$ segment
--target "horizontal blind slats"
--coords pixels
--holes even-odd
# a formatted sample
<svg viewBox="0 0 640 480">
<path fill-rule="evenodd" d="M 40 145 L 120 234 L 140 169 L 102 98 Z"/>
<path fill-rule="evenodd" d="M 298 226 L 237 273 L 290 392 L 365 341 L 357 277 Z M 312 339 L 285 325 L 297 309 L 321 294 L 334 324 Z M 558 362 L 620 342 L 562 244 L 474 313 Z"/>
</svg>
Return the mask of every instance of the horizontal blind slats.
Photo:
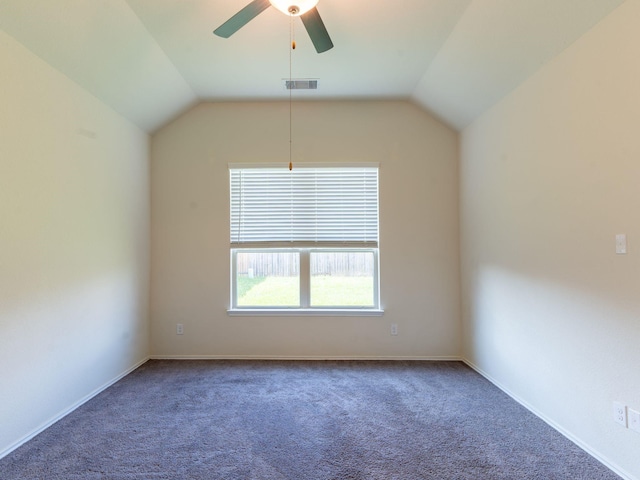
<svg viewBox="0 0 640 480">
<path fill-rule="evenodd" d="M 378 169 L 374 167 L 327 168 L 298 168 L 293 170 L 270 168 L 230 168 L 231 212 L 231 244 L 266 244 L 279 242 L 348 243 L 378 244 Z"/>
</svg>

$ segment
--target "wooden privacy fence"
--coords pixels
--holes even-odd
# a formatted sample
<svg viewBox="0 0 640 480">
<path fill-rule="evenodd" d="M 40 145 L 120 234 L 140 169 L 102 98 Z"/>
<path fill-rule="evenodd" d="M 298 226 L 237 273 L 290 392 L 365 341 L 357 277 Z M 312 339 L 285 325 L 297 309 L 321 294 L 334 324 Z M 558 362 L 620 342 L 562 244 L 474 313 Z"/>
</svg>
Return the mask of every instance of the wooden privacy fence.
<svg viewBox="0 0 640 480">
<path fill-rule="evenodd" d="M 372 252 L 312 252 L 310 258 L 311 275 L 342 276 L 373 276 L 374 268 L 374 257 Z M 299 276 L 299 254 L 295 252 L 237 252 L 237 274 L 242 275 L 247 275 L 251 277 L 284 276 Z"/>
</svg>

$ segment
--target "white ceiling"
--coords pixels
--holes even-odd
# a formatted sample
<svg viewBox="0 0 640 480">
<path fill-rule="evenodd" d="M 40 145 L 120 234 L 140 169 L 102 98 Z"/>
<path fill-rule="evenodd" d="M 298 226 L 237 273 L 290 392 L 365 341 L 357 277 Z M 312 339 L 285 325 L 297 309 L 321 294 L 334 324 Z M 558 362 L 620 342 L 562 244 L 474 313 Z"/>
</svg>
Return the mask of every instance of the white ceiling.
<svg viewBox="0 0 640 480">
<path fill-rule="evenodd" d="M 299 18 L 293 23 L 298 47 L 292 54 L 292 77 L 320 79 L 318 91 L 294 91 L 294 99 L 411 99 L 460 130 L 580 37 L 625 0 L 408 0 L 382 1 L 360 0 L 320 0 L 318 10 L 336 47 L 322 54 L 316 53 Z M 282 80 L 289 77 L 289 18 L 271 6 L 229 39 L 218 38 L 211 32 L 250 1 L 245 0 L 0 0 L 0 28 L 61 72 L 145 130 L 151 132 L 199 101 L 260 100 L 289 99 Z"/>
</svg>

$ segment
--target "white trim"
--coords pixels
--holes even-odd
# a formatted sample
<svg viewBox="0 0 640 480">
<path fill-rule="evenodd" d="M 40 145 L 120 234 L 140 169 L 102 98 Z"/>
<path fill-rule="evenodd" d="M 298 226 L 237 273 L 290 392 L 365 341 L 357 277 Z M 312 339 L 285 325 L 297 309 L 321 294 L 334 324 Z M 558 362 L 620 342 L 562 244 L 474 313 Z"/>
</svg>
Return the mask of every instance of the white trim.
<svg viewBox="0 0 640 480">
<path fill-rule="evenodd" d="M 339 309 L 301 308 L 292 308 L 288 309 L 278 308 L 269 309 L 263 308 L 239 308 L 235 309 L 228 309 L 226 313 L 230 316 L 246 317 L 263 316 L 324 316 L 328 317 L 345 316 L 384 316 L 384 310 L 380 309 L 363 309 L 359 308 L 347 309 Z"/>
<path fill-rule="evenodd" d="M 311 309 L 310 302 L 311 278 L 310 256 L 311 256 L 309 249 L 301 249 L 299 252 L 299 301 L 300 309 L 309 310 Z M 237 306 L 237 303 L 231 305 Z"/>
<path fill-rule="evenodd" d="M 65 409 L 61 411 L 29 433 L 0 452 L 0 459 L 6 456 L 63 418 L 68 415 L 87 402 L 120 380 L 128 375 L 148 361 L 150 357 L 145 358 L 111 380 L 107 382 Z"/>
<path fill-rule="evenodd" d="M 457 356 L 333 356 L 329 355 L 325 356 L 298 356 L 276 355 L 151 355 L 150 360 L 254 360 L 277 361 L 443 361 L 462 362 L 461 358 Z"/>
<path fill-rule="evenodd" d="M 637 478 L 585 443 L 534 407 L 526 401 L 511 391 L 490 375 L 464 357 L 460 360 L 471 368 L 532 413 L 586 452 L 604 465 L 625 480 L 639 480 Z"/>
<path fill-rule="evenodd" d="M 317 248 L 237 248 L 231 247 L 231 264 L 230 269 L 231 273 L 230 286 L 231 302 L 227 312 L 229 316 L 294 316 L 298 315 L 307 316 L 382 316 L 385 312 L 380 306 L 380 299 L 379 250 L 375 248 L 333 248 L 329 247 Z M 373 273 L 374 301 L 372 306 L 363 305 L 345 306 L 338 305 L 321 307 L 310 305 L 311 284 L 310 257 L 312 253 L 323 253 L 325 252 L 334 252 L 341 253 L 345 252 L 368 253 L 373 254 Z M 298 253 L 299 275 L 299 306 L 257 306 L 237 307 L 237 253 L 260 253 L 259 252 Z"/>
</svg>

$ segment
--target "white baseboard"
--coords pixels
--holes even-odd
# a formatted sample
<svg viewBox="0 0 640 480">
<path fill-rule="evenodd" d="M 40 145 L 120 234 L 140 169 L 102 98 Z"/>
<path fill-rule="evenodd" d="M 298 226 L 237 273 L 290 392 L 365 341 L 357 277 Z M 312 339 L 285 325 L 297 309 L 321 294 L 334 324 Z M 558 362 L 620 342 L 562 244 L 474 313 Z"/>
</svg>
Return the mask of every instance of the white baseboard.
<svg viewBox="0 0 640 480">
<path fill-rule="evenodd" d="M 455 356 L 295 356 L 263 355 L 151 355 L 150 360 L 265 360 L 330 361 L 410 361 L 462 361 L 461 357 Z"/>
<path fill-rule="evenodd" d="M 87 402 L 97 395 L 123 378 L 138 368 L 149 360 L 148 356 L 114 378 L 107 382 L 73 404 L 55 415 L 50 419 L 36 428 L 32 431 L 0 452 L 0 459 L 1 459 L 27 442 Z"/>
<path fill-rule="evenodd" d="M 625 480 L 640 480 L 611 461 L 605 456 L 593 449 L 571 433 L 539 411 L 523 399 L 516 395 L 486 372 L 465 358 L 461 358 L 462 363 L 463 362 L 517 402 L 582 449 Z"/>
</svg>

